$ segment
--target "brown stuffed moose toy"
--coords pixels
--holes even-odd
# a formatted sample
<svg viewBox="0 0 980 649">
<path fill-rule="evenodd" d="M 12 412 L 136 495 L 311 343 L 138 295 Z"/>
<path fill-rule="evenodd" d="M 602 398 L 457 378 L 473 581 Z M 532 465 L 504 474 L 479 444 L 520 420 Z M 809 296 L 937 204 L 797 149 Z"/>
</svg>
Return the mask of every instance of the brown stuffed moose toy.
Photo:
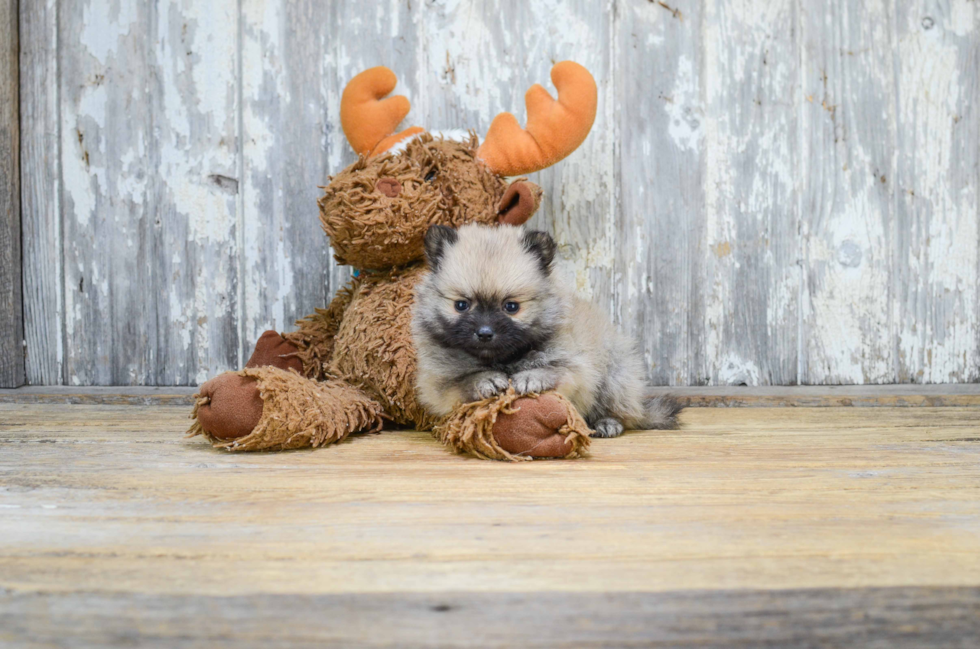
<svg viewBox="0 0 980 649">
<path fill-rule="evenodd" d="M 332 178 L 319 201 L 321 223 L 339 263 L 354 266 L 354 278 L 327 306 L 299 321 L 297 331 L 283 334 L 265 331 L 244 369 L 215 376 L 199 388 L 189 435 L 204 435 L 214 446 L 233 451 L 278 450 L 325 446 L 357 433 L 378 431 L 387 426 L 432 430 L 451 449 L 489 459 L 516 460 L 540 457 L 567 458 L 581 456 L 589 446 L 589 428 L 570 403 L 555 392 L 519 397 L 512 392 L 478 402 L 463 404 L 441 421 L 434 421 L 416 401 L 414 390 L 416 362 L 411 339 L 411 311 L 414 288 L 425 269 L 423 242 L 426 229 L 435 224 L 457 227 L 469 222 L 521 225 L 533 215 L 541 199 L 540 187 L 518 176 L 551 166 L 571 153 L 584 141 L 596 117 L 597 89 L 590 72 L 571 60 L 555 64 L 550 75 L 559 94 L 556 101 L 538 84 L 526 92 L 527 126 L 524 130 L 509 112 L 496 116 L 482 144 L 474 133 L 445 135 L 415 127 L 394 133 L 411 106 L 404 96 L 385 97 L 396 87 L 396 76 L 384 66 L 359 73 L 345 88 L 341 102 L 341 125 L 359 160 Z"/>
</svg>

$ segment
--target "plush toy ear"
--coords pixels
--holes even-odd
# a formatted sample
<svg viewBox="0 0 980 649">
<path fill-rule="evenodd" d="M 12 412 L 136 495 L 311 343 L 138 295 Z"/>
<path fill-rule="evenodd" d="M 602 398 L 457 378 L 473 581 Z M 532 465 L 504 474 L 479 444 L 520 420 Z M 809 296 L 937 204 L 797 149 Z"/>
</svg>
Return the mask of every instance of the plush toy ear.
<svg viewBox="0 0 980 649">
<path fill-rule="evenodd" d="M 524 249 L 537 258 L 542 270 L 546 274 L 550 274 L 552 265 L 557 247 L 555 242 L 551 236 L 544 231 L 529 230 L 524 233 L 523 241 Z"/>
<path fill-rule="evenodd" d="M 449 246 L 455 244 L 458 240 L 458 234 L 456 230 L 450 227 L 441 225 L 432 225 L 427 229 L 424 239 L 424 244 L 425 256 L 430 269 L 437 270 L 440 262 Z"/>
<path fill-rule="evenodd" d="M 540 204 L 541 197 L 543 192 L 539 186 L 525 180 L 519 180 L 511 183 L 505 193 L 498 206 L 498 220 L 499 224 L 518 226 L 523 224 L 533 216 Z"/>
</svg>

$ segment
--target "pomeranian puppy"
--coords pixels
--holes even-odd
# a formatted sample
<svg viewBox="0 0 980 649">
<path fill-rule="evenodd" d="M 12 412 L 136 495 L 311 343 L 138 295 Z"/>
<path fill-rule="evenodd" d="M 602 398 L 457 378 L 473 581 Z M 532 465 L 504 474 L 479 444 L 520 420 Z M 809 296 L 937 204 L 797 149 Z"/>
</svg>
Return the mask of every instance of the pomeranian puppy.
<svg viewBox="0 0 980 649">
<path fill-rule="evenodd" d="M 416 288 L 413 312 L 413 337 L 418 359 L 417 394 L 422 404 L 438 417 L 449 413 L 457 404 L 491 397 L 513 387 L 519 395 L 556 390 L 574 404 L 598 437 L 616 437 L 626 429 L 674 428 L 679 405 L 670 397 L 648 397 L 643 365 L 633 346 L 594 305 L 573 295 L 553 276 L 552 267 L 557 245 L 547 233 L 508 226 L 490 227 L 472 224 L 456 229 L 444 226 L 430 226 L 424 239 L 429 272 Z"/>
</svg>

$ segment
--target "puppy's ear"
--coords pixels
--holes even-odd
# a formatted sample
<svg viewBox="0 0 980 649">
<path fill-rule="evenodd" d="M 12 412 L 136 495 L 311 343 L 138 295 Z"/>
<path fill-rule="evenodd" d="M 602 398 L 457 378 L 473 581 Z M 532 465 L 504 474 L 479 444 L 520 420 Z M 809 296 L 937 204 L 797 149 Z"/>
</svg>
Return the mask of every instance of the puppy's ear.
<svg viewBox="0 0 980 649">
<path fill-rule="evenodd" d="M 538 259 L 541 269 L 546 275 L 550 273 L 556 250 L 556 244 L 552 237 L 546 232 L 533 230 L 529 230 L 524 233 L 523 240 L 523 245 L 526 251 Z"/>
<path fill-rule="evenodd" d="M 458 234 L 456 230 L 450 227 L 441 225 L 432 225 L 427 229 L 424 239 L 424 248 L 426 260 L 431 270 L 436 271 L 444 254 L 448 247 L 456 243 L 458 239 Z"/>
</svg>

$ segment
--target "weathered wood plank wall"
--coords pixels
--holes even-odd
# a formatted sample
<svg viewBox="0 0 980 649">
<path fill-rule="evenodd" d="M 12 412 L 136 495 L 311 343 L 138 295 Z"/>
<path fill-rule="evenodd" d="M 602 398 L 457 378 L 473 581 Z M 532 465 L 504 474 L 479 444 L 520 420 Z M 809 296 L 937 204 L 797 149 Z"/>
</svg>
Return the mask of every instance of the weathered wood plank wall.
<svg viewBox="0 0 980 649">
<path fill-rule="evenodd" d="M 345 81 L 367 66 L 387 64 L 414 105 L 407 121 L 435 128 L 486 128 L 495 113 L 508 109 L 523 117 L 523 93 L 533 82 L 547 82 L 551 62 L 572 57 L 594 72 L 601 92 L 594 131 L 580 150 L 554 168 L 535 174 L 548 196 L 534 223 L 559 239 L 562 270 L 638 339 L 656 384 L 965 382 L 980 380 L 980 114 L 980 8 L 969 0 L 930 1 L 692 0 L 533 0 L 257 0 L 163 1 L 42 0 L 21 5 L 21 89 L 27 378 L 32 383 L 103 384 L 192 384 L 241 363 L 264 328 L 289 329 L 293 320 L 324 304 L 349 274 L 333 263 L 317 220 L 317 186 L 353 159 L 339 127 L 338 104 Z"/>
<path fill-rule="evenodd" d="M 25 372 L 23 321 L 20 194 L 19 145 L 19 60 L 17 0 L 4 0 L 0 5 L 0 387 L 17 387 L 24 384 Z"/>
<path fill-rule="evenodd" d="M 58 107 L 59 75 L 57 56 L 57 0 L 38 0 L 20 4 L 20 55 L 21 186 L 23 249 L 24 332 L 28 353 L 26 361 L 27 379 L 31 384 L 54 385 L 64 382 L 64 318 L 61 189 Z"/>
</svg>

